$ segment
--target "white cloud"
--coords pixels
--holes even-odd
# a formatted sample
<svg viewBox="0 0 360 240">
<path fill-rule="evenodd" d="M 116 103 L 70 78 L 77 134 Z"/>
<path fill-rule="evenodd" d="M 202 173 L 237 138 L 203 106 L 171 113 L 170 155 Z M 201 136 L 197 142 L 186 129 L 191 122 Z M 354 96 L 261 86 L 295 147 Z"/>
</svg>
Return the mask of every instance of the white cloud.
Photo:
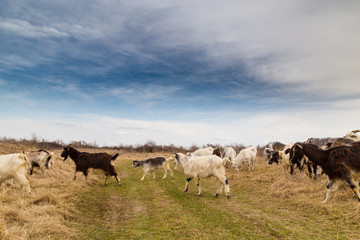
<svg viewBox="0 0 360 240">
<path fill-rule="evenodd" d="M 360 71 L 358 67 L 360 47 L 360 35 L 357 24 L 360 18 L 356 9 L 360 8 L 360 3 L 355 1 L 342 4 L 335 1 L 319 2 L 326 3 L 280 0 L 270 1 L 227 1 L 223 2 L 207 1 L 136 1 L 124 1 L 120 4 L 116 1 L 96 1 L 83 7 L 81 2 L 75 4 L 73 9 L 67 13 L 68 3 L 61 1 L 46 5 L 49 11 L 43 11 L 27 6 L 43 25 L 35 25 L 28 21 L 13 17 L 6 18 L 0 24 L 0 28 L 18 34 L 33 37 L 43 37 L 47 36 L 60 37 L 71 36 L 83 42 L 98 40 L 100 44 L 126 56 L 136 57 L 140 61 L 149 61 L 167 65 L 168 63 L 154 54 L 152 49 L 161 49 L 170 51 L 185 49 L 200 49 L 205 51 L 204 61 L 213 62 L 213 69 L 235 64 L 245 64 L 248 71 L 259 80 L 279 85 L 291 83 L 301 86 L 307 91 L 323 96 L 332 95 L 337 97 L 360 93 L 360 88 L 354 88 L 360 77 Z M 78 58 L 91 58 L 98 62 L 103 60 L 101 55 L 93 55 L 87 50 L 74 48 L 67 51 Z M 124 63 L 116 59 L 111 63 L 103 64 L 99 67 L 94 67 L 82 72 L 97 73 L 111 70 Z M 71 71 L 80 70 L 75 66 Z M 290 92 L 297 89 L 285 89 Z M 49 16 L 50 12 L 57 17 Z"/>
<path fill-rule="evenodd" d="M 0 22 L 0 27 L 3 31 L 8 32 L 26 37 L 36 38 L 49 37 L 68 37 L 68 33 L 62 32 L 58 30 L 53 27 L 32 25 L 32 24 L 26 21 L 19 19 L 6 19 Z"/>
<path fill-rule="evenodd" d="M 134 119 L 119 119 L 94 115 L 73 116 L 78 120 L 1 119 L 0 130 L 4 136 L 27 137 L 33 132 L 48 139 L 96 141 L 100 144 L 137 144 L 152 139 L 161 144 L 173 143 L 182 145 L 201 144 L 212 142 L 227 143 L 262 144 L 276 140 L 284 142 L 304 140 L 308 137 L 339 136 L 352 129 L 358 129 L 359 105 L 360 54 L 360 33 L 358 29 L 360 1 L 345 4 L 335 1 L 306 2 L 294 0 L 256 1 L 165 1 L 109 1 L 85 2 L 86 7 L 82 6 L 83 2 L 76 2 L 70 10 L 67 1 L 38 4 L 5 11 L 9 15 L 0 22 L 0 31 L 11 34 L 15 37 L 36 38 L 45 47 L 37 46 L 36 51 L 15 48 L 0 57 L 0 70 L 32 68 L 40 63 L 56 61 L 62 68 L 58 72 L 79 73 L 76 77 L 85 77 L 81 74 L 95 74 L 105 79 L 110 71 L 125 66 L 127 59 L 140 64 L 151 62 L 168 67 L 169 74 L 177 74 L 170 71 L 178 66 L 163 59 L 158 51 L 167 52 L 170 56 L 187 52 L 195 58 L 200 51 L 199 62 L 210 64 L 210 69 L 198 69 L 202 72 L 227 69 L 239 65 L 257 81 L 277 87 L 276 95 L 260 96 L 275 104 L 281 103 L 284 91 L 289 96 L 293 95 L 298 105 L 284 111 L 239 113 L 237 109 L 232 112 L 216 114 L 217 109 L 210 109 L 208 113 L 181 112 L 182 118 L 189 122 L 153 121 L 142 121 Z M 79 96 L 87 101 L 106 96 L 119 97 L 133 103 L 162 102 L 188 86 L 151 84 L 132 84 L 121 87 L 103 87 L 94 95 L 76 80 L 70 82 L 49 78 L 53 89 L 67 96 Z M 251 89 L 246 93 L 233 89 L 232 98 L 249 100 L 249 95 L 258 89 Z M 44 38 L 68 39 L 64 45 Z M 197 120 L 200 114 L 211 115 L 212 120 Z M 183 78 L 208 83 L 190 74 Z M 97 64 L 72 64 L 78 59 Z M 67 66 L 63 57 L 71 56 L 73 62 Z M 20 95 L 22 100 L 32 104 L 35 100 Z M 240 73 L 238 78 L 230 81 L 239 81 L 239 88 L 244 84 Z M 210 81 L 225 81 L 221 76 L 215 75 Z M 191 99 L 196 106 L 202 96 L 197 96 Z M 310 95 L 316 103 L 306 102 Z M 11 94 L 6 94 L 1 97 L 12 98 Z M 0 80 L 0 85 L 4 85 L 6 80 Z M 141 69 L 143 73 L 152 69 Z M 45 6 L 49 11 L 40 10 Z M 19 5 L 31 3 L 15 3 Z M 24 8 L 29 10 L 24 14 Z M 89 112 L 93 109 L 83 109 Z"/>
<path fill-rule="evenodd" d="M 331 111 L 315 110 L 305 110 L 301 111 L 294 109 L 284 113 L 276 112 L 257 114 L 259 113 L 247 113 L 245 118 L 244 113 L 222 113 L 220 120 L 198 121 L 194 119 L 187 122 L 165 121 L 151 121 L 116 118 L 91 114 L 79 115 L 71 115 L 62 120 L 44 119 L 0 119 L 0 130 L 3 136 L 8 136 L 18 138 L 29 138 L 34 133 L 40 137 L 49 140 L 62 140 L 66 142 L 84 140 L 90 143 L 95 142 L 101 145 L 142 144 L 152 139 L 159 144 L 172 144 L 186 146 L 190 146 L 194 144 L 201 145 L 210 143 L 223 145 L 236 143 L 248 145 L 264 145 L 271 141 L 279 141 L 285 143 L 303 141 L 310 137 L 342 137 L 346 132 L 359 128 L 360 112 L 354 112 L 350 109 L 335 109 Z M 189 113 L 190 118 L 193 113 Z"/>
<path fill-rule="evenodd" d="M 320 97 L 332 95 L 337 97 L 360 93 L 360 88 L 356 88 L 360 77 L 360 69 L 357 65 L 360 61 L 360 55 L 355 53 L 360 52 L 360 33 L 357 29 L 360 16 L 356 10 L 360 8 L 360 3 L 342 4 L 335 1 L 326 2 L 325 5 L 311 2 L 278 0 L 274 1 L 228 1 L 224 2 L 206 1 L 206 8 L 204 2 L 182 1 L 177 9 L 171 9 L 172 14 L 166 17 L 165 21 L 155 27 L 159 45 L 170 48 L 181 48 L 188 47 L 196 49 L 205 49 L 207 54 L 207 61 L 213 62 L 215 68 L 235 64 L 245 64 L 249 72 L 259 80 L 281 86 L 284 84 L 293 83 Z M 286 89 L 292 91 L 297 89 Z"/>
<path fill-rule="evenodd" d="M 105 89 L 99 94 L 104 95 L 109 95 L 118 98 L 123 99 L 129 102 L 136 103 L 146 103 L 151 104 L 157 102 L 165 101 L 175 94 L 176 92 L 181 90 L 184 87 L 174 85 L 168 86 L 161 85 L 157 84 L 148 84 L 134 83 L 128 85 L 125 87 L 117 87 L 110 89 Z"/>
<path fill-rule="evenodd" d="M 33 60 L 32 58 L 31 60 L 29 59 L 18 55 L 12 54 L 8 54 L 10 55 L 4 55 L 0 56 L 0 70 L 17 69 L 22 68 L 26 68 L 35 66 L 36 64 Z"/>
</svg>

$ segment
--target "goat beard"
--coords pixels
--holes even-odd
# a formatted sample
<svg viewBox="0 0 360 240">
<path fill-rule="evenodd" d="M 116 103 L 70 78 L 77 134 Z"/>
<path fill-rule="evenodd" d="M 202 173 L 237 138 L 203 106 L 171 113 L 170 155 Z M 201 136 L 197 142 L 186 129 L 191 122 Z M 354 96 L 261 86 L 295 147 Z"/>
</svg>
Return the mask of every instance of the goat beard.
<svg viewBox="0 0 360 240">
<path fill-rule="evenodd" d="M 68 156 L 67 156 L 65 157 L 64 157 L 63 161 L 67 160 Z"/>
</svg>

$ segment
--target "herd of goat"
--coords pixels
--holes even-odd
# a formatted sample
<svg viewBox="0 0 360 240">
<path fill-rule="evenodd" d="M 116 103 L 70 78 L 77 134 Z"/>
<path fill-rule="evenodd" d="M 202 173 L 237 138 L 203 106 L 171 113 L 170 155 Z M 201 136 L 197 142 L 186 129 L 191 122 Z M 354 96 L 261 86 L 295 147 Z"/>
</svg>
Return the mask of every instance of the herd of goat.
<svg viewBox="0 0 360 240">
<path fill-rule="evenodd" d="M 271 142 L 264 150 L 264 155 L 269 165 L 274 163 L 282 165 L 284 173 L 287 177 L 293 174 L 296 167 L 301 171 L 306 167 L 310 177 L 315 179 L 320 171 L 328 177 L 327 191 L 323 203 L 327 202 L 331 192 L 335 189 L 338 182 L 343 181 L 352 189 L 360 202 L 359 183 L 353 178 L 353 173 L 360 172 L 360 138 L 357 134 L 360 130 L 355 130 L 350 132 L 343 137 L 335 139 L 327 144 L 320 146 L 311 137 L 304 143 L 287 144 L 282 150 L 275 150 Z M 200 179 L 214 176 L 217 180 L 219 185 L 215 197 L 219 196 L 224 188 L 226 196 L 230 199 L 230 190 L 229 183 L 226 177 L 226 168 L 231 166 L 238 171 L 243 164 L 247 164 L 249 172 L 254 169 L 257 151 L 255 147 L 250 146 L 237 153 L 231 146 L 223 149 L 210 147 L 199 149 L 191 153 L 175 153 L 174 158 L 175 169 L 180 165 L 187 177 L 185 188 L 186 193 L 189 188 L 189 182 L 194 179 L 198 187 L 198 195 L 202 194 Z M 14 154 L 0 155 L 0 184 L 4 182 L 10 184 L 15 179 L 31 194 L 30 185 L 26 175 L 33 173 L 33 168 L 38 166 L 42 172 L 53 165 L 53 154 L 45 150 L 34 151 Z M 65 147 L 61 155 L 64 161 L 69 157 L 75 162 L 74 181 L 78 172 L 82 172 L 86 178 L 90 169 L 102 169 L 105 174 L 105 186 L 109 176 L 115 177 L 119 187 L 121 183 L 113 163 L 119 154 L 111 155 L 107 153 L 94 153 L 80 152 L 70 145 Z M 161 156 L 144 160 L 133 160 L 132 167 L 143 167 L 143 177 L 139 180 L 143 180 L 150 171 L 155 176 L 154 171 L 161 168 L 164 172 L 163 180 L 167 175 L 168 170 L 173 177 L 170 165 L 170 158 Z"/>
</svg>

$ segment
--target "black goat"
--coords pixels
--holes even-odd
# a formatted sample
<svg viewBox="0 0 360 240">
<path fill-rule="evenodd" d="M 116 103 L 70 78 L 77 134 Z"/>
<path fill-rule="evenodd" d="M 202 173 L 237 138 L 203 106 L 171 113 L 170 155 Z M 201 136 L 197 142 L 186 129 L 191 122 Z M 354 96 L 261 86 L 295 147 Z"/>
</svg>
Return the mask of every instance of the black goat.
<svg viewBox="0 0 360 240">
<path fill-rule="evenodd" d="M 308 170 L 309 178 L 312 179 L 316 180 L 318 166 L 314 163 L 310 161 L 309 161 L 308 157 L 304 155 L 301 160 L 297 160 L 296 163 L 296 165 L 290 162 L 290 152 L 291 148 L 289 148 L 285 150 L 285 154 L 289 155 L 288 156 L 288 161 L 291 167 L 291 172 L 289 173 L 293 174 L 294 167 L 296 166 L 299 170 L 301 172 L 303 172 L 305 165 L 307 169 Z M 314 174 L 313 176 L 312 178 L 312 174 Z M 270 161 L 269 162 L 270 164 Z"/>
<path fill-rule="evenodd" d="M 303 143 L 297 143 L 290 149 L 290 162 L 293 164 L 298 164 L 299 160 L 301 160 L 304 155 L 308 157 L 310 161 L 317 165 L 321 166 L 325 174 L 327 174 L 329 181 L 327 185 L 327 192 L 323 202 L 324 203 L 329 199 L 330 193 L 333 186 L 336 180 L 342 180 L 347 183 L 356 195 L 359 201 L 360 201 L 359 187 L 357 181 L 356 183 L 351 174 L 351 171 L 360 172 L 360 145 L 352 146 L 341 146 L 330 148 L 325 150 L 319 149 L 316 145 Z"/>
<path fill-rule="evenodd" d="M 106 186 L 108 175 L 115 177 L 119 186 L 121 185 L 120 180 L 118 176 L 112 163 L 118 156 L 120 154 L 116 154 L 113 156 L 107 153 L 94 153 L 80 152 L 72 147 L 68 146 L 67 148 L 66 146 L 60 156 L 64 158 L 64 162 L 69 156 L 74 162 L 76 166 L 74 180 L 76 179 L 76 172 L 82 171 L 86 178 L 87 177 L 89 168 L 98 169 L 102 169 L 105 173 L 106 176 L 105 183 Z"/>
</svg>

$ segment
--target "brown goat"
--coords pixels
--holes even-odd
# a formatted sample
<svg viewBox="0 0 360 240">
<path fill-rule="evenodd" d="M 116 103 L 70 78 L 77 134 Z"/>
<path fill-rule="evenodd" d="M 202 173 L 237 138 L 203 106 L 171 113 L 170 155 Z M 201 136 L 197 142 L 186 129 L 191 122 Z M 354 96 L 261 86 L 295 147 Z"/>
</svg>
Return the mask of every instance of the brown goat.
<svg viewBox="0 0 360 240">
<path fill-rule="evenodd" d="M 67 148 L 66 146 L 60 156 L 64 158 L 64 162 L 69 156 L 74 162 L 76 166 L 74 180 L 76 179 L 76 172 L 82 171 L 86 178 L 87 177 L 89 168 L 98 169 L 102 169 L 105 173 L 106 177 L 105 182 L 106 186 L 108 175 L 115 177 L 119 186 L 121 185 L 120 180 L 117 174 L 113 165 L 112 166 L 112 161 L 116 160 L 116 159 L 119 154 L 116 154 L 113 156 L 107 153 L 94 153 L 80 152 L 72 147 L 68 146 Z"/>
<path fill-rule="evenodd" d="M 299 162 L 305 154 L 308 157 L 310 161 L 317 165 L 321 166 L 324 173 L 328 176 L 329 180 L 327 187 L 327 192 L 323 202 L 324 204 L 329 199 L 330 193 L 335 184 L 334 184 L 337 180 L 341 180 L 345 182 L 353 191 L 356 195 L 359 201 L 360 201 L 359 187 L 357 181 L 356 183 L 351 174 L 351 171 L 360 172 L 360 149 L 360 145 L 354 146 L 343 146 L 335 147 L 324 150 L 320 149 L 316 145 L 303 143 L 297 143 L 290 149 L 290 162 L 293 164 L 298 164 L 298 160 Z"/>
</svg>

